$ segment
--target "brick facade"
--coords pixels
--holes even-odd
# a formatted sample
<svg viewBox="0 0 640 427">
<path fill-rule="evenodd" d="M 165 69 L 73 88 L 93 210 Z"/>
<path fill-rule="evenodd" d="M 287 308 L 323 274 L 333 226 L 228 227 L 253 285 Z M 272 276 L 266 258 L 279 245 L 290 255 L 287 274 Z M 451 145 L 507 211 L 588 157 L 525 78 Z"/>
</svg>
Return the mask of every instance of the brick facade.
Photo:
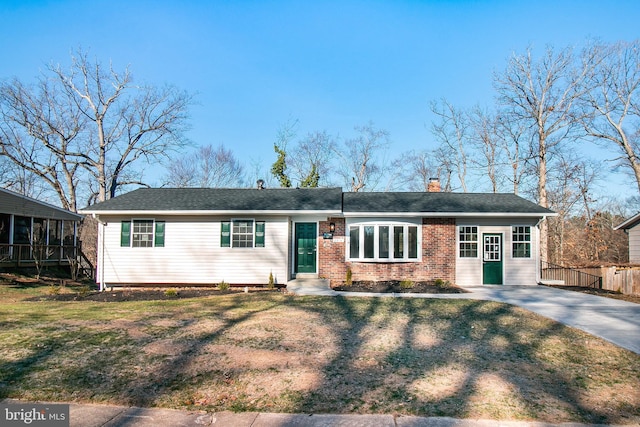
<svg viewBox="0 0 640 427">
<path fill-rule="evenodd" d="M 416 281 L 432 281 L 436 279 L 442 279 L 455 283 L 456 239 L 455 229 L 456 223 L 455 218 L 422 218 L 422 258 L 420 262 L 394 262 L 390 263 L 374 262 L 345 262 L 346 250 L 345 218 L 331 218 L 327 221 L 320 222 L 318 242 L 319 260 L 318 272 L 320 277 L 330 279 L 332 286 L 338 286 L 344 282 L 348 268 L 352 268 L 352 280 L 399 280 L 408 279 Z M 332 239 L 323 239 L 323 233 L 329 233 L 331 223 L 336 224 Z"/>
</svg>

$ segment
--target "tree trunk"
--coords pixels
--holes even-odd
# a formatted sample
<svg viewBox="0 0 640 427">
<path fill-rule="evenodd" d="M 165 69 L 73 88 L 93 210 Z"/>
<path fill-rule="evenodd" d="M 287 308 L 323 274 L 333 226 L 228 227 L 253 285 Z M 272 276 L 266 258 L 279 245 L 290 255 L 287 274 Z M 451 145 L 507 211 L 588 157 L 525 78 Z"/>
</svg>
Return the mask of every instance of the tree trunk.
<svg viewBox="0 0 640 427">
<path fill-rule="evenodd" d="M 542 207 L 548 208 L 546 181 L 547 183 L 546 142 L 545 137 L 541 128 L 539 136 L 538 159 L 539 160 L 538 171 L 538 185 L 537 189 L 538 193 L 539 203 Z M 540 252 L 542 261 L 547 261 L 548 257 L 548 224 L 545 218 L 540 222 Z"/>
</svg>

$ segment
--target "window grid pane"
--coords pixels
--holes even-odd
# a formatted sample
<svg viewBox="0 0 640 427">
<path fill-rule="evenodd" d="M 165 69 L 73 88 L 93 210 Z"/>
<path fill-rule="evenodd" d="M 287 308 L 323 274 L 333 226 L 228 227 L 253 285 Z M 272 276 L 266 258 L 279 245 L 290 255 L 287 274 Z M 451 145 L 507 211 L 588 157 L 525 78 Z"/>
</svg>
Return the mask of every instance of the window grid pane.
<svg viewBox="0 0 640 427">
<path fill-rule="evenodd" d="M 253 220 L 233 220 L 232 247 L 238 247 L 242 248 L 253 247 Z"/>
<path fill-rule="evenodd" d="M 528 226 L 514 226 L 512 229 L 512 256 L 515 258 L 531 258 L 531 228 Z"/>
<path fill-rule="evenodd" d="M 418 256 L 418 244 L 417 246 L 418 238 L 417 227 L 408 227 L 408 257 L 415 260 Z"/>
<path fill-rule="evenodd" d="M 404 258 L 404 227 L 400 226 L 394 226 L 394 258 Z"/>
<path fill-rule="evenodd" d="M 369 259 L 374 258 L 374 226 L 364 226 L 364 257 Z"/>
<path fill-rule="evenodd" d="M 153 247 L 153 220 L 133 220 L 132 243 L 132 247 Z"/>
<path fill-rule="evenodd" d="M 355 259 L 360 258 L 359 251 L 359 227 L 350 227 L 350 257 Z"/>
<path fill-rule="evenodd" d="M 478 230 L 477 226 L 460 226 L 459 229 L 459 256 L 462 258 L 470 257 L 471 258 L 476 258 L 478 255 L 478 245 L 477 241 L 478 237 Z"/>
<path fill-rule="evenodd" d="M 389 226 L 379 226 L 379 258 L 389 258 Z"/>
</svg>

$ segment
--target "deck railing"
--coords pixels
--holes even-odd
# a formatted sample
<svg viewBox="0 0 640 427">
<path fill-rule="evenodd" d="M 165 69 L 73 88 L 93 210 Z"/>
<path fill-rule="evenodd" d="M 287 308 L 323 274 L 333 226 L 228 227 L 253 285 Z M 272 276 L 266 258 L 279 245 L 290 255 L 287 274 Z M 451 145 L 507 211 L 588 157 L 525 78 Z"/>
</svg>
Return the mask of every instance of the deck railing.
<svg viewBox="0 0 640 427">
<path fill-rule="evenodd" d="M 44 266 L 71 266 L 75 263 L 80 266 L 80 272 L 88 277 L 93 277 L 94 267 L 81 250 L 80 246 L 74 245 L 60 245 L 4 244 L 0 244 L 0 266 L 21 267 L 29 267 L 39 263 Z"/>
<path fill-rule="evenodd" d="M 542 280 L 562 281 L 566 286 L 573 286 L 595 288 L 602 289 L 602 277 L 583 272 L 578 270 L 565 267 L 544 261 L 541 261 L 541 276 Z"/>
</svg>

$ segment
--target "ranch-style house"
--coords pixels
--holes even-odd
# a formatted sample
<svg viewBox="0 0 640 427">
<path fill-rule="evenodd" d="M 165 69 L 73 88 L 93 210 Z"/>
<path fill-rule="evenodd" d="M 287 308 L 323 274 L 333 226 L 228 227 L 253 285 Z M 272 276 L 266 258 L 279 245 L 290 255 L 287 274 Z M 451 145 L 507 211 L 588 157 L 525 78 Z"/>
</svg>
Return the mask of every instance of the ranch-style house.
<svg viewBox="0 0 640 427">
<path fill-rule="evenodd" d="M 188 188 L 148 188 L 136 190 L 86 208 L 81 212 L 98 219 L 98 244 L 97 281 L 103 286 L 212 286 L 224 281 L 232 285 L 265 285 L 271 275 L 276 283 L 281 285 L 294 278 L 315 277 L 328 279 L 333 287 L 343 282 L 350 268 L 353 280 L 401 280 L 428 281 L 440 279 L 462 286 L 487 285 L 534 285 L 540 281 L 539 224 L 546 217 L 556 215 L 551 211 L 513 194 L 495 194 L 431 192 L 344 192 L 339 188 L 288 188 L 266 189 L 261 187 L 252 189 Z"/>
</svg>

